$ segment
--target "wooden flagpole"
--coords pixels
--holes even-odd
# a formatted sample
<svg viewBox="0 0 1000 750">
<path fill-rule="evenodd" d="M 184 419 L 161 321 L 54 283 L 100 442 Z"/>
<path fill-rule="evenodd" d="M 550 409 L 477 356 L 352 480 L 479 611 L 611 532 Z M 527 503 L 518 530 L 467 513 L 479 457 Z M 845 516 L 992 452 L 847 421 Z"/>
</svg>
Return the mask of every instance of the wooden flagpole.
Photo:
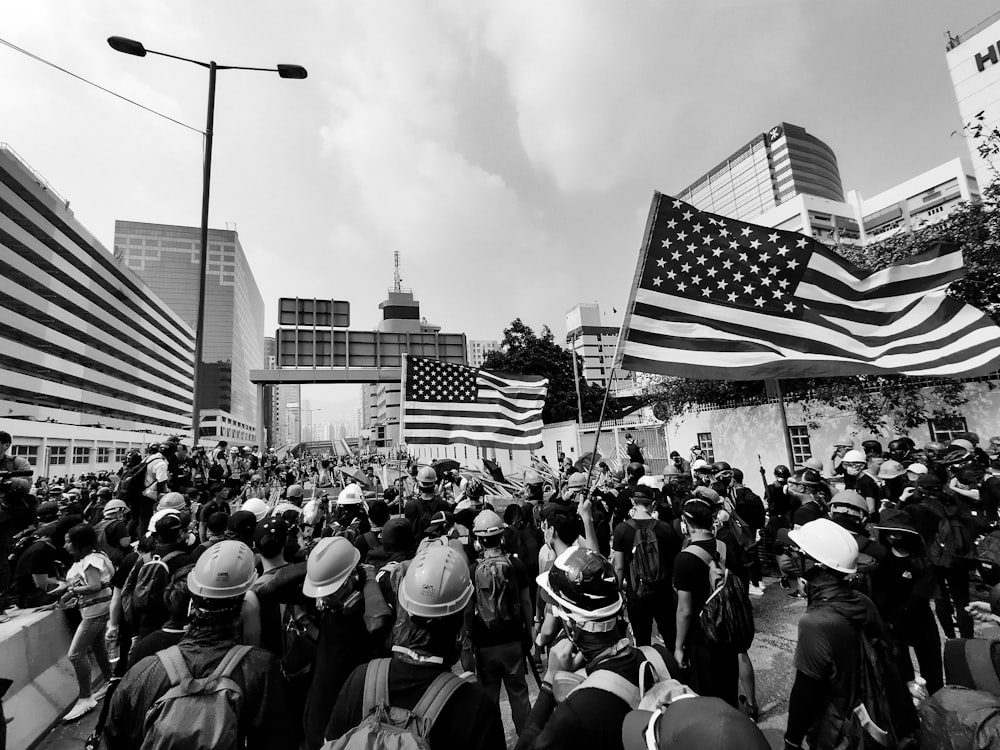
<svg viewBox="0 0 1000 750">
<path fill-rule="evenodd" d="M 784 441 L 789 468 L 794 471 L 795 469 L 794 455 L 792 447 L 785 405 L 779 378 L 772 381 L 778 404 L 781 424 L 784 437 Z"/>
</svg>

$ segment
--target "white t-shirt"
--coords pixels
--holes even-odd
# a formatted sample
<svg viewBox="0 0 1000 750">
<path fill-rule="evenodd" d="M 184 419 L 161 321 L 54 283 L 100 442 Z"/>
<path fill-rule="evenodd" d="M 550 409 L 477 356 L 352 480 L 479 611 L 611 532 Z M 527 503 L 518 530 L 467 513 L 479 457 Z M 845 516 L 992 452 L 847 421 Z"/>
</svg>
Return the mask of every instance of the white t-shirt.
<svg viewBox="0 0 1000 750">
<path fill-rule="evenodd" d="M 150 457 L 147 464 L 144 484 L 145 488 L 143 492 L 144 496 L 155 501 L 160 497 L 157 488 L 159 483 L 170 481 L 169 463 L 162 456 Z"/>
<path fill-rule="evenodd" d="M 102 587 L 99 592 L 79 595 L 82 602 L 104 599 L 94 604 L 80 608 L 81 617 L 88 619 L 108 614 L 110 610 L 110 583 L 115 571 L 111 560 L 102 552 L 92 552 L 72 565 L 67 572 L 67 582 L 71 587 L 87 585 L 87 570 L 92 567 L 98 570 Z"/>
</svg>

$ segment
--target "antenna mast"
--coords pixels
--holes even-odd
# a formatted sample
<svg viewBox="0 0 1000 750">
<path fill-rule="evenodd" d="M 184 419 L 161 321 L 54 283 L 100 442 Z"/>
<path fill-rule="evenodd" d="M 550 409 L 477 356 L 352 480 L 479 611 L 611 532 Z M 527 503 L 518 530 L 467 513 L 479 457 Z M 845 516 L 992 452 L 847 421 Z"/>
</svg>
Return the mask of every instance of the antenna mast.
<svg viewBox="0 0 1000 750">
<path fill-rule="evenodd" d="M 402 291 L 402 280 L 400 272 L 400 253 L 397 249 L 394 253 L 394 291 L 398 293 Z"/>
</svg>

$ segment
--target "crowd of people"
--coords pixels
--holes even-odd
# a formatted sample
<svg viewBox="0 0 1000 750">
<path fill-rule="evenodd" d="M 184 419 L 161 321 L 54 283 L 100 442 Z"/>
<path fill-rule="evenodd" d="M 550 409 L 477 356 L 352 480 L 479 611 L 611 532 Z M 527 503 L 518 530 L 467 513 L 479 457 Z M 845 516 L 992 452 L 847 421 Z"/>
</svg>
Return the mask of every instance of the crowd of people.
<svg viewBox="0 0 1000 750">
<path fill-rule="evenodd" d="M 661 474 L 648 473 L 640 447 L 628 440 L 627 465 L 537 462 L 505 497 L 489 494 L 478 472 L 408 463 L 396 482 L 380 471 L 385 459 L 286 459 L 226 445 L 191 453 L 176 439 L 129 457 L 118 473 L 45 483 L 23 475 L 31 468 L 9 454 L 12 437 L 0 431 L 1 476 L 0 537 L 8 570 L 2 583 L 7 609 L 44 606 L 63 608 L 76 627 L 69 653 L 80 695 L 64 720 L 73 722 L 104 703 L 97 733 L 108 747 L 372 748 L 376 747 L 507 748 L 499 695 L 507 693 L 517 748 L 766 748 L 749 649 L 754 636 L 753 602 L 765 593 L 765 567 L 792 598 L 803 599 L 784 747 L 849 748 L 868 730 L 856 709 L 864 704 L 876 729 L 917 740 L 914 706 L 946 684 L 938 623 L 947 638 L 973 638 L 973 618 L 991 618 L 989 606 L 970 602 L 971 575 L 993 585 L 990 550 L 1000 502 L 1000 439 L 981 449 L 974 433 L 918 447 L 908 438 L 856 446 L 849 437 L 795 471 L 777 465 L 761 496 L 749 488 L 740 468 L 707 459 L 696 447 L 687 458 L 675 453 Z M 879 670 L 879 696 L 864 686 L 871 667 Z M 878 701 L 890 706 L 893 726 L 886 726 Z M 538 683 L 534 703 L 529 698 L 528 674 Z"/>
</svg>

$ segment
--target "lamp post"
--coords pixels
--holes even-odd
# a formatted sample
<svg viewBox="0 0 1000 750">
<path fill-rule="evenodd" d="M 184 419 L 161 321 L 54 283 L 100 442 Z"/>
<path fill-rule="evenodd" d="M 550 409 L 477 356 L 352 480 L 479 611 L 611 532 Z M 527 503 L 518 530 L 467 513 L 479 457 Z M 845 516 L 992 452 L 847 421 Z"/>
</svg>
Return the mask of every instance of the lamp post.
<svg viewBox="0 0 1000 750">
<path fill-rule="evenodd" d="M 207 282 L 208 228 L 215 99 L 216 75 L 218 70 L 242 70 L 268 72 L 277 72 L 279 77 L 289 79 L 305 79 L 308 75 L 306 69 L 300 65 L 280 64 L 273 68 L 220 65 L 213 61 L 205 62 L 147 49 L 141 42 L 113 35 L 107 40 L 112 49 L 122 53 L 140 57 L 153 54 L 194 64 L 209 69 L 208 101 L 205 138 L 200 236 L 199 295 L 196 321 L 193 384 L 192 428 L 193 434 L 193 446 L 197 447 L 200 435 L 200 407 L 202 360 Z"/>
</svg>

